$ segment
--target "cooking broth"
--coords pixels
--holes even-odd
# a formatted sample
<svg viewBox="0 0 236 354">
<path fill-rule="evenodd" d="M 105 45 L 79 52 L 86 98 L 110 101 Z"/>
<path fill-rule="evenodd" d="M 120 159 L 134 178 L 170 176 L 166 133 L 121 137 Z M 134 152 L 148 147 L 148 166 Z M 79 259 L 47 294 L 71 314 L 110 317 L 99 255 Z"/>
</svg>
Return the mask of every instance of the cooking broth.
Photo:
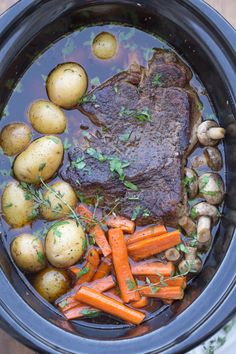
<svg viewBox="0 0 236 354">
<path fill-rule="evenodd" d="M 88 91 L 114 75 L 128 68 L 131 63 L 136 62 L 143 66 L 147 66 L 148 61 L 152 56 L 153 48 L 161 48 L 173 50 L 168 44 L 153 35 L 134 28 L 111 24 L 113 25 L 95 26 L 83 28 L 60 39 L 44 51 L 32 64 L 24 74 L 15 87 L 9 100 L 0 123 L 0 130 L 8 123 L 21 121 L 29 125 L 27 117 L 27 110 L 32 102 L 39 99 L 47 99 L 45 85 L 45 81 L 49 72 L 60 63 L 67 62 L 77 62 L 83 66 L 88 75 L 89 81 Z M 60 136 L 64 143 L 65 152 L 64 159 L 64 164 L 67 164 L 67 151 L 74 146 L 83 142 L 86 137 L 87 133 L 94 134 L 96 129 L 89 119 L 78 110 L 67 110 L 65 113 L 68 120 L 68 125 L 66 131 Z M 119 48 L 116 56 L 109 60 L 99 60 L 93 55 L 91 45 L 95 36 L 102 31 L 110 32 L 115 35 L 118 40 Z M 24 232 L 31 233 L 41 238 L 44 238 L 48 229 L 56 221 L 50 222 L 38 219 L 32 224 L 19 229 L 11 229 L 2 218 L 3 229 L 5 233 L 4 237 L 6 246 L 9 253 L 9 247 L 12 240 L 18 235 Z M 210 100 L 197 76 L 193 72 L 193 77 L 190 83 L 198 93 L 203 109 L 203 118 L 217 120 L 214 114 Z M 12 175 L 11 168 L 14 158 L 5 156 L 1 150 L 0 188 L 1 192 L 8 181 L 12 180 Z M 148 308 L 149 316 L 153 315 L 156 311 L 160 311 L 163 305 L 160 301 L 153 300 Z M 101 317 L 93 319 L 84 319 L 88 321 L 115 323 L 118 322 L 105 315 Z M 197 147 L 192 153 L 188 161 L 194 156 L 202 152 L 201 148 Z M 34 131 L 33 140 L 43 135 Z M 224 157 L 223 144 L 219 144 L 219 148 Z M 209 251 L 201 256 L 203 262 Z M 224 167 L 220 173 L 224 180 Z M 199 201 L 195 199 L 190 204 L 195 204 Z M 11 80 L 7 84 L 10 88 L 12 85 Z M 213 237 L 216 232 L 217 226 L 213 230 Z M 22 275 L 27 283 L 29 279 Z"/>
</svg>

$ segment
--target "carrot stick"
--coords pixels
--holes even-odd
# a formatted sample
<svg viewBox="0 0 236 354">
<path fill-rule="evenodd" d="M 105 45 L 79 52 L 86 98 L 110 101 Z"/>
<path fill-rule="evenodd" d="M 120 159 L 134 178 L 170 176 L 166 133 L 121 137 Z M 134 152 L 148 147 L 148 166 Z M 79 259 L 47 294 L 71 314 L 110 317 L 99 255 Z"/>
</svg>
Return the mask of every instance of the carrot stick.
<svg viewBox="0 0 236 354">
<path fill-rule="evenodd" d="M 74 297 L 77 291 L 80 289 L 81 285 L 76 285 L 69 293 L 65 294 L 61 298 L 56 301 L 56 304 L 60 309 L 63 312 L 76 306 L 80 305 L 78 301 Z M 101 279 L 96 280 L 89 283 L 85 283 L 86 286 L 94 289 L 99 292 L 107 291 L 108 290 L 112 289 L 115 285 L 115 283 L 112 277 L 113 276 L 109 276 Z"/>
<path fill-rule="evenodd" d="M 64 316 L 69 320 L 70 320 L 87 316 L 94 316 L 100 313 L 100 311 L 90 306 L 84 305 L 79 305 L 64 312 L 63 311 Z"/>
<path fill-rule="evenodd" d="M 106 225 L 110 228 L 119 228 L 126 233 L 130 233 L 131 234 L 134 232 L 135 228 L 135 223 L 132 221 L 124 217 L 120 216 L 109 216 L 106 220 Z"/>
<path fill-rule="evenodd" d="M 184 277 L 177 277 L 179 278 L 169 279 L 163 278 L 163 281 L 169 286 L 180 286 L 184 288 L 186 288 L 186 278 Z M 142 275 L 140 276 L 136 276 L 138 280 L 145 281 L 147 277 L 152 284 L 159 284 L 156 286 L 161 286 L 160 280 L 162 279 L 158 276 L 152 275 L 148 275 L 146 276 Z"/>
<path fill-rule="evenodd" d="M 76 299 L 86 304 L 94 307 L 108 313 L 124 320 L 137 325 L 141 323 L 145 319 L 145 314 L 141 312 L 132 309 L 124 305 L 119 302 L 104 295 L 98 292 L 93 289 L 83 286 L 76 294 Z"/>
<path fill-rule="evenodd" d="M 128 258 L 127 248 L 125 242 L 123 232 L 121 229 L 111 229 L 108 231 L 109 241 L 112 249 L 112 253 L 113 265 L 115 270 L 116 276 L 121 293 L 121 297 L 125 303 L 132 301 L 139 301 L 140 297 L 137 291 L 132 291 L 138 288 L 131 271 L 129 263 Z"/>
<path fill-rule="evenodd" d="M 168 286 L 164 287 L 154 286 L 148 287 L 150 286 L 148 286 L 140 288 L 139 292 L 143 295 L 148 297 L 152 297 L 162 299 L 176 300 L 181 299 L 183 298 L 184 294 L 183 290 L 181 286 Z"/>
<path fill-rule="evenodd" d="M 142 308 L 148 305 L 149 301 L 149 299 L 145 296 L 141 296 L 140 300 L 133 302 L 130 303 L 131 306 L 135 308 Z"/>
<path fill-rule="evenodd" d="M 93 215 L 91 211 L 83 204 L 82 203 L 80 204 L 76 207 L 76 213 L 82 218 L 83 218 L 85 223 L 89 226 L 91 226 L 93 219 Z"/>
<path fill-rule="evenodd" d="M 102 261 L 97 270 L 93 278 L 91 279 L 94 280 L 99 279 L 104 277 L 108 275 L 109 275 L 109 274 L 111 270 L 111 264 L 107 264 L 109 263 L 105 261 Z"/>
<path fill-rule="evenodd" d="M 141 230 L 137 231 L 128 237 L 126 239 L 126 243 L 127 245 L 143 240 L 153 237 L 161 235 L 165 233 L 167 233 L 167 231 L 164 225 L 156 225 L 154 226 L 150 226 Z"/>
<path fill-rule="evenodd" d="M 102 228 L 98 225 L 96 225 L 91 229 L 90 234 L 94 239 L 96 243 L 100 248 L 102 252 L 105 257 L 111 254 L 111 248 L 109 244 L 105 235 L 105 233 Z"/>
<path fill-rule="evenodd" d="M 92 248 L 91 248 L 88 253 L 87 257 L 87 261 L 83 269 L 79 271 L 76 275 L 78 279 L 76 283 L 76 285 L 83 284 L 84 282 L 88 282 L 91 281 L 98 267 L 100 261 L 100 257 L 96 249 Z"/>
<path fill-rule="evenodd" d="M 178 244 L 181 243 L 180 232 L 177 230 L 156 237 L 154 237 L 147 239 L 131 244 L 127 246 L 129 255 L 135 260 L 140 260 L 151 256 L 157 254 Z"/>
<path fill-rule="evenodd" d="M 175 268 L 172 262 L 163 263 L 159 262 L 148 262 L 150 263 L 143 261 L 145 262 L 134 263 L 136 264 L 131 265 L 131 270 L 134 275 L 145 275 L 149 276 L 150 275 L 155 275 L 155 277 L 158 273 L 164 276 L 169 277 L 174 273 L 175 269 Z"/>
</svg>

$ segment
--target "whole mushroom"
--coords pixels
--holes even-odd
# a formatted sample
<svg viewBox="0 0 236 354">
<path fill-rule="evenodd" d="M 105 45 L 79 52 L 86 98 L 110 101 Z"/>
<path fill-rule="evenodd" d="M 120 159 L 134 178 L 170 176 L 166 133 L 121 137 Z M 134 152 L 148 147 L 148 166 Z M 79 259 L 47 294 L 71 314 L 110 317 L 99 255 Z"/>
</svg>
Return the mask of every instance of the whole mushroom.
<svg viewBox="0 0 236 354">
<path fill-rule="evenodd" d="M 220 140 L 224 138 L 225 134 L 225 129 L 221 127 L 214 121 L 210 120 L 206 120 L 199 125 L 197 131 L 197 136 L 200 143 L 205 146 L 212 146 L 217 145 Z"/>
<path fill-rule="evenodd" d="M 188 272 L 195 273 L 196 273 L 200 271 L 202 267 L 202 263 L 200 259 L 201 258 L 196 257 L 197 248 L 193 247 L 187 247 L 187 251 L 188 251 L 185 255 L 185 259 L 180 262 L 178 267 L 180 272 L 181 273 L 183 274 Z"/>
<path fill-rule="evenodd" d="M 196 220 L 197 220 L 197 240 L 199 244 L 207 244 L 211 239 L 211 227 L 217 223 L 219 217 L 219 213 L 217 208 L 214 206 L 208 203 L 204 202 L 200 202 L 193 207 L 191 211 L 191 217 Z"/>
<path fill-rule="evenodd" d="M 223 162 L 221 153 L 218 148 L 214 147 L 206 147 L 208 148 L 204 149 L 203 154 L 199 156 L 195 156 L 192 160 L 192 167 L 194 168 L 198 168 L 203 166 L 207 166 L 214 171 L 219 171 L 221 170 L 223 166 Z"/>
<path fill-rule="evenodd" d="M 221 203 L 223 201 L 224 195 L 224 183 L 222 179 L 219 174 L 213 173 L 205 173 L 199 177 L 199 191 L 201 196 L 209 203 L 213 205 L 217 205 Z"/>
<path fill-rule="evenodd" d="M 188 194 L 189 199 L 194 199 L 196 196 L 198 192 L 198 177 L 195 171 L 194 170 L 189 168 L 185 168 L 185 172 L 184 185 Z"/>
</svg>

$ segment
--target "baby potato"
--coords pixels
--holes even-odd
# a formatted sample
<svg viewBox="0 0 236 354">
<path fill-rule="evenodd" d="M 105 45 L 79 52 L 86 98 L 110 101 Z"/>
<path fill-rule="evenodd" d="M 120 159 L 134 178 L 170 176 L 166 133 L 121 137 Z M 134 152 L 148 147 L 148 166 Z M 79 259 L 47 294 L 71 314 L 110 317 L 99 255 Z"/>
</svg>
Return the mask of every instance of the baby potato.
<svg viewBox="0 0 236 354">
<path fill-rule="evenodd" d="M 66 128 L 67 121 L 64 112 L 57 106 L 51 102 L 44 100 L 38 100 L 33 102 L 29 109 L 28 116 L 31 123 L 34 129 L 38 132 L 44 134 L 59 134 L 63 133 Z"/>
<path fill-rule="evenodd" d="M 63 270 L 59 270 L 52 267 L 48 267 L 37 274 L 35 276 L 32 283 L 34 287 L 41 296 L 49 302 L 52 303 L 58 298 L 68 291 L 70 286 L 70 280 L 68 274 Z"/>
<path fill-rule="evenodd" d="M 85 235 L 81 225 L 77 225 L 76 221 L 71 219 L 67 219 L 56 223 L 50 228 L 47 234 L 45 244 L 46 255 L 49 262 L 54 266 L 58 268 L 65 268 L 70 266 L 74 264 L 79 261 L 85 251 L 87 246 L 86 241 Z"/>
<path fill-rule="evenodd" d="M 117 49 L 117 42 L 116 38 L 113 34 L 106 32 L 102 32 L 95 37 L 93 41 L 92 48 L 94 54 L 97 58 L 102 59 L 110 59 L 115 56 Z"/>
<path fill-rule="evenodd" d="M 88 81 L 87 75 L 83 67 L 76 63 L 70 62 L 69 63 L 59 64 L 56 68 L 52 70 L 47 79 L 46 86 L 49 99 L 55 104 L 61 107 L 66 109 L 70 109 L 74 108 L 77 104 L 79 100 L 85 93 L 87 89 Z"/>
<path fill-rule="evenodd" d="M 7 184 L 3 191 L 2 196 L 1 204 L 3 216 L 7 223 L 14 228 L 19 228 L 32 221 L 37 215 L 37 211 L 35 208 L 35 204 L 33 200 L 28 198 L 23 190 L 20 186 L 18 182 L 14 181 Z"/>
<path fill-rule="evenodd" d="M 26 150 L 16 157 L 13 167 L 14 173 L 17 179 L 29 183 L 36 184 L 40 182 L 40 178 L 43 180 L 47 180 L 53 176 L 58 169 L 62 161 L 63 157 L 63 145 L 61 141 L 58 137 L 52 136 L 44 136 L 32 142 Z"/>
<path fill-rule="evenodd" d="M 26 272 L 37 272 L 45 267 L 45 259 L 43 245 L 41 240 L 32 234 L 28 234 L 24 233 L 16 237 L 11 244 L 10 251 L 11 249 L 11 254 L 17 266 L 22 270 Z"/>
<path fill-rule="evenodd" d="M 2 130 L 0 134 L 0 145 L 6 155 L 11 156 L 18 154 L 24 150 L 29 144 L 31 140 L 32 134 L 30 128 L 30 127 L 23 123 L 11 123 L 13 124 L 6 125 Z"/>
<path fill-rule="evenodd" d="M 50 203 L 50 208 L 45 205 L 41 205 L 40 210 L 42 217 L 48 220 L 53 220 L 60 219 L 64 217 L 70 213 L 70 210 L 68 206 L 61 202 L 61 200 L 52 192 L 48 190 L 43 195 L 45 200 L 48 200 Z M 72 208 L 76 207 L 77 201 L 77 197 L 72 187 L 67 183 L 63 181 L 58 181 L 50 186 L 51 189 L 55 192 Z"/>
</svg>

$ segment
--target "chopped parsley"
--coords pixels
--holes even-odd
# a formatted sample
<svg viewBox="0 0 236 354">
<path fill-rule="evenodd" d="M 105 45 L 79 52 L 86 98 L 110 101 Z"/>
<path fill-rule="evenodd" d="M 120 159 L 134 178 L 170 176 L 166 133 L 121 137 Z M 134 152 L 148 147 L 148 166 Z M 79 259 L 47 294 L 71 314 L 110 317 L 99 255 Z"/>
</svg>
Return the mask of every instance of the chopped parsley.
<svg viewBox="0 0 236 354">
<path fill-rule="evenodd" d="M 129 290 L 131 290 L 135 289 L 136 285 L 135 281 L 132 281 L 129 277 L 126 281 L 126 283 L 128 287 Z"/>
<path fill-rule="evenodd" d="M 161 87 L 162 86 L 162 82 L 161 79 L 162 75 L 158 73 L 157 73 L 152 81 L 153 86 L 157 87 Z"/>
<path fill-rule="evenodd" d="M 137 219 L 137 218 L 140 214 L 141 210 L 141 206 L 139 204 L 134 210 L 132 214 L 131 220 L 133 221 Z"/>
</svg>

